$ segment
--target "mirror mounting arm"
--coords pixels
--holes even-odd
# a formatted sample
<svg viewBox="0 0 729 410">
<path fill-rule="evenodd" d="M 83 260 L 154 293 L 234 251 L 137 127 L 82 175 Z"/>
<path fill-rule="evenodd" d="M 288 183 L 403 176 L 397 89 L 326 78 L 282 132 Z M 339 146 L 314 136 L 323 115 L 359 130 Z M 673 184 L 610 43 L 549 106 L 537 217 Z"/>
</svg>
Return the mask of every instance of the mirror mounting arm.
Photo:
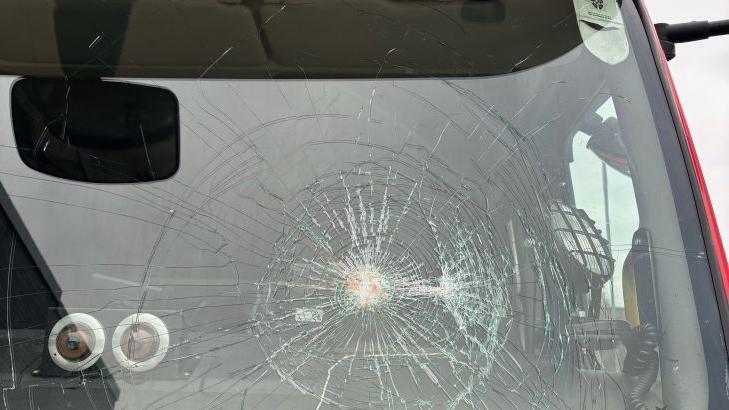
<svg viewBox="0 0 729 410">
<path fill-rule="evenodd" d="M 675 43 L 681 43 L 690 42 L 707 39 L 711 37 L 729 34 L 729 20 L 711 21 L 696 21 L 685 23 L 675 24 L 659 23 L 654 25 L 661 41 L 661 44 L 667 59 L 670 60 L 674 58 L 676 54 L 675 49 Z"/>
</svg>

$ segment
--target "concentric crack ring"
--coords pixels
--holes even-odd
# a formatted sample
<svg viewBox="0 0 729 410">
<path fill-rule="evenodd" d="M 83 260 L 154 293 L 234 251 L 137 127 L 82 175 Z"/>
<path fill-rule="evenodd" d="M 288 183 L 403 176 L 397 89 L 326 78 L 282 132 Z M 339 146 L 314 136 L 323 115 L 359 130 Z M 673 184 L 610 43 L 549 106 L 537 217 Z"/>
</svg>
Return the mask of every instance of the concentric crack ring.
<svg viewBox="0 0 729 410">
<path fill-rule="evenodd" d="M 274 369 L 299 390 L 320 398 L 321 403 L 355 407 L 363 403 L 404 404 L 425 400 L 431 404 L 446 403 L 479 387 L 491 371 L 496 356 L 504 344 L 509 323 L 506 319 L 510 310 L 507 283 L 511 275 L 508 262 L 495 255 L 508 255 L 508 250 L 498 248 L 484 208 L 463 186 L 451 187 L 432 170 L 380 164 L 359 164 L 348 171 L 324 176 L 292 197 L 284 211 L 291 223 L 276 245 L 277 254 L 261 283 L 266 296 L 260 314 L 260 343 Z"/>
</svg>

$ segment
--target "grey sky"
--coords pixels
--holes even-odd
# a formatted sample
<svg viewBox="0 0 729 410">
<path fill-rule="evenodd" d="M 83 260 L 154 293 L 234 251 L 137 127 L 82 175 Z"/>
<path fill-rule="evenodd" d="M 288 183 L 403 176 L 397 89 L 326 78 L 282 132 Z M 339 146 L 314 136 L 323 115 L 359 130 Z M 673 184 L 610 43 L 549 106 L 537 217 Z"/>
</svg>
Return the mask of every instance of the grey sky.
<svg viewBox="0 0 729 410">
<path fill-rule="evenodd" d="M 699 154 L 703 170 L 707 180 L 725 245 L 729 244 L 729 182 L 729 35 L 698 42 L 678 45 L 676 58 L 669 63 Z M 729 19 L 729 1 L 723 0 L 644 0 L 649 9 L 654 22 L 676 23 L 697 20 L 714 20 Z"/>
</svg>

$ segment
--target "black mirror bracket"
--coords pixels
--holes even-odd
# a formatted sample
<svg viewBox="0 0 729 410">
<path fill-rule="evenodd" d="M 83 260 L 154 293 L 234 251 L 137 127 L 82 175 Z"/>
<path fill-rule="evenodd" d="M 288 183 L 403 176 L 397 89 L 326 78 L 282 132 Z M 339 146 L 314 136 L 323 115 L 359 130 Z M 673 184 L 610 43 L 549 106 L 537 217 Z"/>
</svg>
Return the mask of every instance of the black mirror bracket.
<svg viewBox="0 0 729 410">
<path fill-rule="evenodd" d="M 711 37 L 729 34 L 729 20 L 711 21 L 696 21 L 685 23 L 674 24 L 660 23 L 654 24 L 667 60 L 673 59 L 676 55 L 675 48 L 675 44 L 703 40 Z"/>
</svg>

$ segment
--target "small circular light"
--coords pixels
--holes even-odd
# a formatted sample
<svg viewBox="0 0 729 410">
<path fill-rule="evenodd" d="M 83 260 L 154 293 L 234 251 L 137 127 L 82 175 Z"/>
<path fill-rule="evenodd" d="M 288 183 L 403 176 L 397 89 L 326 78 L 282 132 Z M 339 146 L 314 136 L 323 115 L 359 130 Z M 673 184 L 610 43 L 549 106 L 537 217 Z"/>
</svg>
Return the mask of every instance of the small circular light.
<svg viewBox="0 0 729 410">
<path fill-rule="evenodd" d="M 98 359 L 103 351 L 105 343 L 105 336 L 103 327 L 97 319 L 85 313 L 72 313 L 59 320 L 51 330 L 48 341 L 48 347 L 51 358 L 56 365 L 67 371 L 80 371 L 91 367 Z"/>
<path fill-rule="evenodd" d="M 113 335 L 112 342 L 112 350 L 115 358 L 126 369 L 137 372 L 147 371 L 160 363 L 165 357 L 169 344 L 169 334 L 166 326 L 162 320 L 156 316 L 147 313 L 131 314 L 120 322 Z"/>
</svg>

